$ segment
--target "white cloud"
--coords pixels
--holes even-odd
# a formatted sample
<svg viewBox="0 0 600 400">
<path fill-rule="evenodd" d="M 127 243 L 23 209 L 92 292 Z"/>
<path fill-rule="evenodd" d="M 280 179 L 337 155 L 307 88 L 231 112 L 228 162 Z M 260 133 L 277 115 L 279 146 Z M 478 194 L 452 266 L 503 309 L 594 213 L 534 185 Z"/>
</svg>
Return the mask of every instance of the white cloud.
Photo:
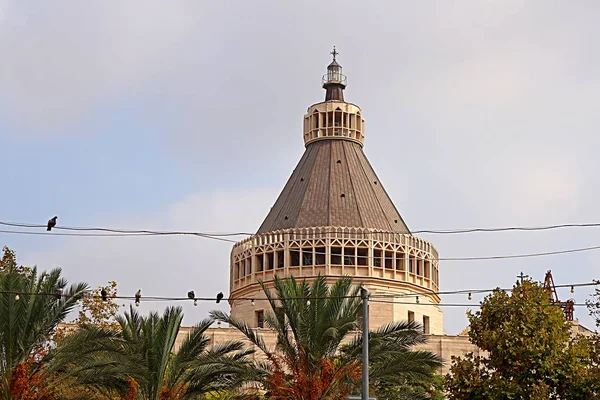
<svg viewBox="0 0 600 400">
<path fill-rule="evenodd" d="M 45 270 L 59 265 L 70 282 L 84 281 L 95 287 L 110 280 L 117 281 L 120 294 L 130 296 L 140 287 L 144 296 L 186 297 L 188 290 L 194 290 L 197 297 L 212 297 L 220 291 L 229 293 L 229 254 L 233 244 L 192 236 L 164 237 L 98 238 L 72 238 L 63 240 L 56 238 L 57 244 L 54 250 L 46 252 L 18 252 L 19 261 L 25 265 L 36 265 Z M 245 231 L 254 232 L 262 221 L 277 193 L 273 190 L 208 193 L 190 196 L 154 215 L 139 215 L 102 222 L 107 226 L 177 230 L 218 232 Z M 177 304 L 185 305 L 187 315 L 186 324 L 192 324 L 207 316 L 208 311 L 215 308 L 217 304 L 200 302 L 197 308 L 186 302 Z M 161 310 L 170 303 L 155 303 L 143 302 L 142 310 Z M 228 310 L 226 303 L 221 306 Z"/>
</svg>

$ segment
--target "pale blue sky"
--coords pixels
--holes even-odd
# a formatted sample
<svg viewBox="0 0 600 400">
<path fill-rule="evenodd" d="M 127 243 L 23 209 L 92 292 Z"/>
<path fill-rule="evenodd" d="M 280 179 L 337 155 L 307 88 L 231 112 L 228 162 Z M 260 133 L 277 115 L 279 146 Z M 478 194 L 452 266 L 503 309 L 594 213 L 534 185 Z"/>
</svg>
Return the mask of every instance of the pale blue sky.
<svg viewBox="0 0 600 400">
<path fill-rule="evenodd" d="M 308 106 L 323 99 L 320 81 L 335 43 L 349 83 L 345 99 L 362 106 L 367 122 L 365 151 L 410 229 L 558 224 L 572 222 L 600 222 L 598 149 L 600 58 L 594 39 L 600 35 L 598 2 L 500 1 L 389 1 L 370 4 L 363 2 L 172 1 L 86 2 L 23 2 L 0 0 L 0 167 L 4 172 L 0 220 L 41 223 L 56 214 L 61 225 L 214 231 L 256 231 L 302 154 L 302 116 Z M 124 295 L 141 288 L 145 294 L 175 296 L 194 290 L 199 296 L 228 291 L 230 245 L 190 237 L 98 239 L 0 235 L 0 241 L 16 250 L 22 262 L 45 268 L 61 265 L 70 281 L 83 280 L 95 286 L 115 278 Z M 441 271 L 442 290 L 511 286 L 520 270 L 540 280 L 550 268 L 558 284 L 599 280 L 600 251 L 543 258 L 481 262 L 442 262 Z M 441 257 L 478 256 L 546 251 L 600 245 L 599 229 L 425 237 L 437 247 Z M 445 309 L 445 331 L 455 334 L 466 325 L 465 309 Z M 186 307 L 186 324 L 200 320 L 213 305 Z M 583 303 L 587 291 L 577 290 L 575 300 Z M 465 302 L 467 296 L 443 298 L 449 302 Z M 590 326 L 583 308 L 575 315 Z"/>
</svg>

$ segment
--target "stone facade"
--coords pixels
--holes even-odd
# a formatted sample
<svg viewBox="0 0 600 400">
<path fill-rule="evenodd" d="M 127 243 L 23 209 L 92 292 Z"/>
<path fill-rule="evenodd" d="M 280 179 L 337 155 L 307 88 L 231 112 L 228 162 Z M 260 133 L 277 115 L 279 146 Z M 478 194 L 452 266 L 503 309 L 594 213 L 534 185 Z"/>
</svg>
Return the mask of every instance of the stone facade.
<svg viewBox="0 0 600 400">
<path fill-rule="evenodd" d="M 439 373 L 446 374 L 449 370 L 451 357 L 463 355 L 472 351 L 476 355 L 480 355 L 484 354 L 480 349 L 469 342 L 468 336 L 428 335 L 427 336 L 428 342 L 415 348 L 419 350 L 428 350 L 442 357 L 444 363 Z M 245 340 L 243 335 L 234 328 L 226 327 L 208 328 L 207 334 L 212 344 L 220 344 L 234 340 Z M 265 329 L 257 329 L 264 339 L 267 346 L 274 349 L 276 342 L 276 336 L 273 330 Z M 181 328 L 177 341 L 176 348 L 184 340 L 190 328 Z M 261 357 L 260 353 L 255 353 L 254 357 Z"/>
</svg>

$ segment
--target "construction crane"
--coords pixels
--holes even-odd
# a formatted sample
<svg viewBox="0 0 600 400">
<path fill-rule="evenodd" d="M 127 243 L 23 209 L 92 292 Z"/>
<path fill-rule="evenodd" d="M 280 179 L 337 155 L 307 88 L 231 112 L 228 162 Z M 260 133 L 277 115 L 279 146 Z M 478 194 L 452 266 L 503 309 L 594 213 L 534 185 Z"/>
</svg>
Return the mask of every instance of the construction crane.
<svg viewBox="0 0 600 400">
<path fill-rule="evenodd" d="M 559 305 L 563 311 L 565 320 L 568 321 L 573 321 L 574 307 L 574 299 L 570 299 L 564 302 L 561 302 L 558 297 L 551 270 L 547 270 L 544 281 L 543 288 L 548 292 L 551 303 Z"/>
</svg>

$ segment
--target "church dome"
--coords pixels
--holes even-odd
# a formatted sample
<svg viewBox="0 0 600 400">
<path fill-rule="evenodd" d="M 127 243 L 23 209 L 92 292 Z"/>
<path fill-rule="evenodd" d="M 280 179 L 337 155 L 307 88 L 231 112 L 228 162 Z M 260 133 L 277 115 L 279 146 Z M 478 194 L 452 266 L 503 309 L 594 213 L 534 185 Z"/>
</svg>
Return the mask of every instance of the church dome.
<svg viewBox="0 0 600 400">
<path fill-rule="evenodd" d="M 283 229 L 326 226 L 337 226 L 370 228 L 405 234 L 411 233 L 385 190 L 359 144 L 349 140 L 319 140 L 308 145 L 305 152 L 277 200 L 257 232 L 261 233 Z"/>
</svg>

